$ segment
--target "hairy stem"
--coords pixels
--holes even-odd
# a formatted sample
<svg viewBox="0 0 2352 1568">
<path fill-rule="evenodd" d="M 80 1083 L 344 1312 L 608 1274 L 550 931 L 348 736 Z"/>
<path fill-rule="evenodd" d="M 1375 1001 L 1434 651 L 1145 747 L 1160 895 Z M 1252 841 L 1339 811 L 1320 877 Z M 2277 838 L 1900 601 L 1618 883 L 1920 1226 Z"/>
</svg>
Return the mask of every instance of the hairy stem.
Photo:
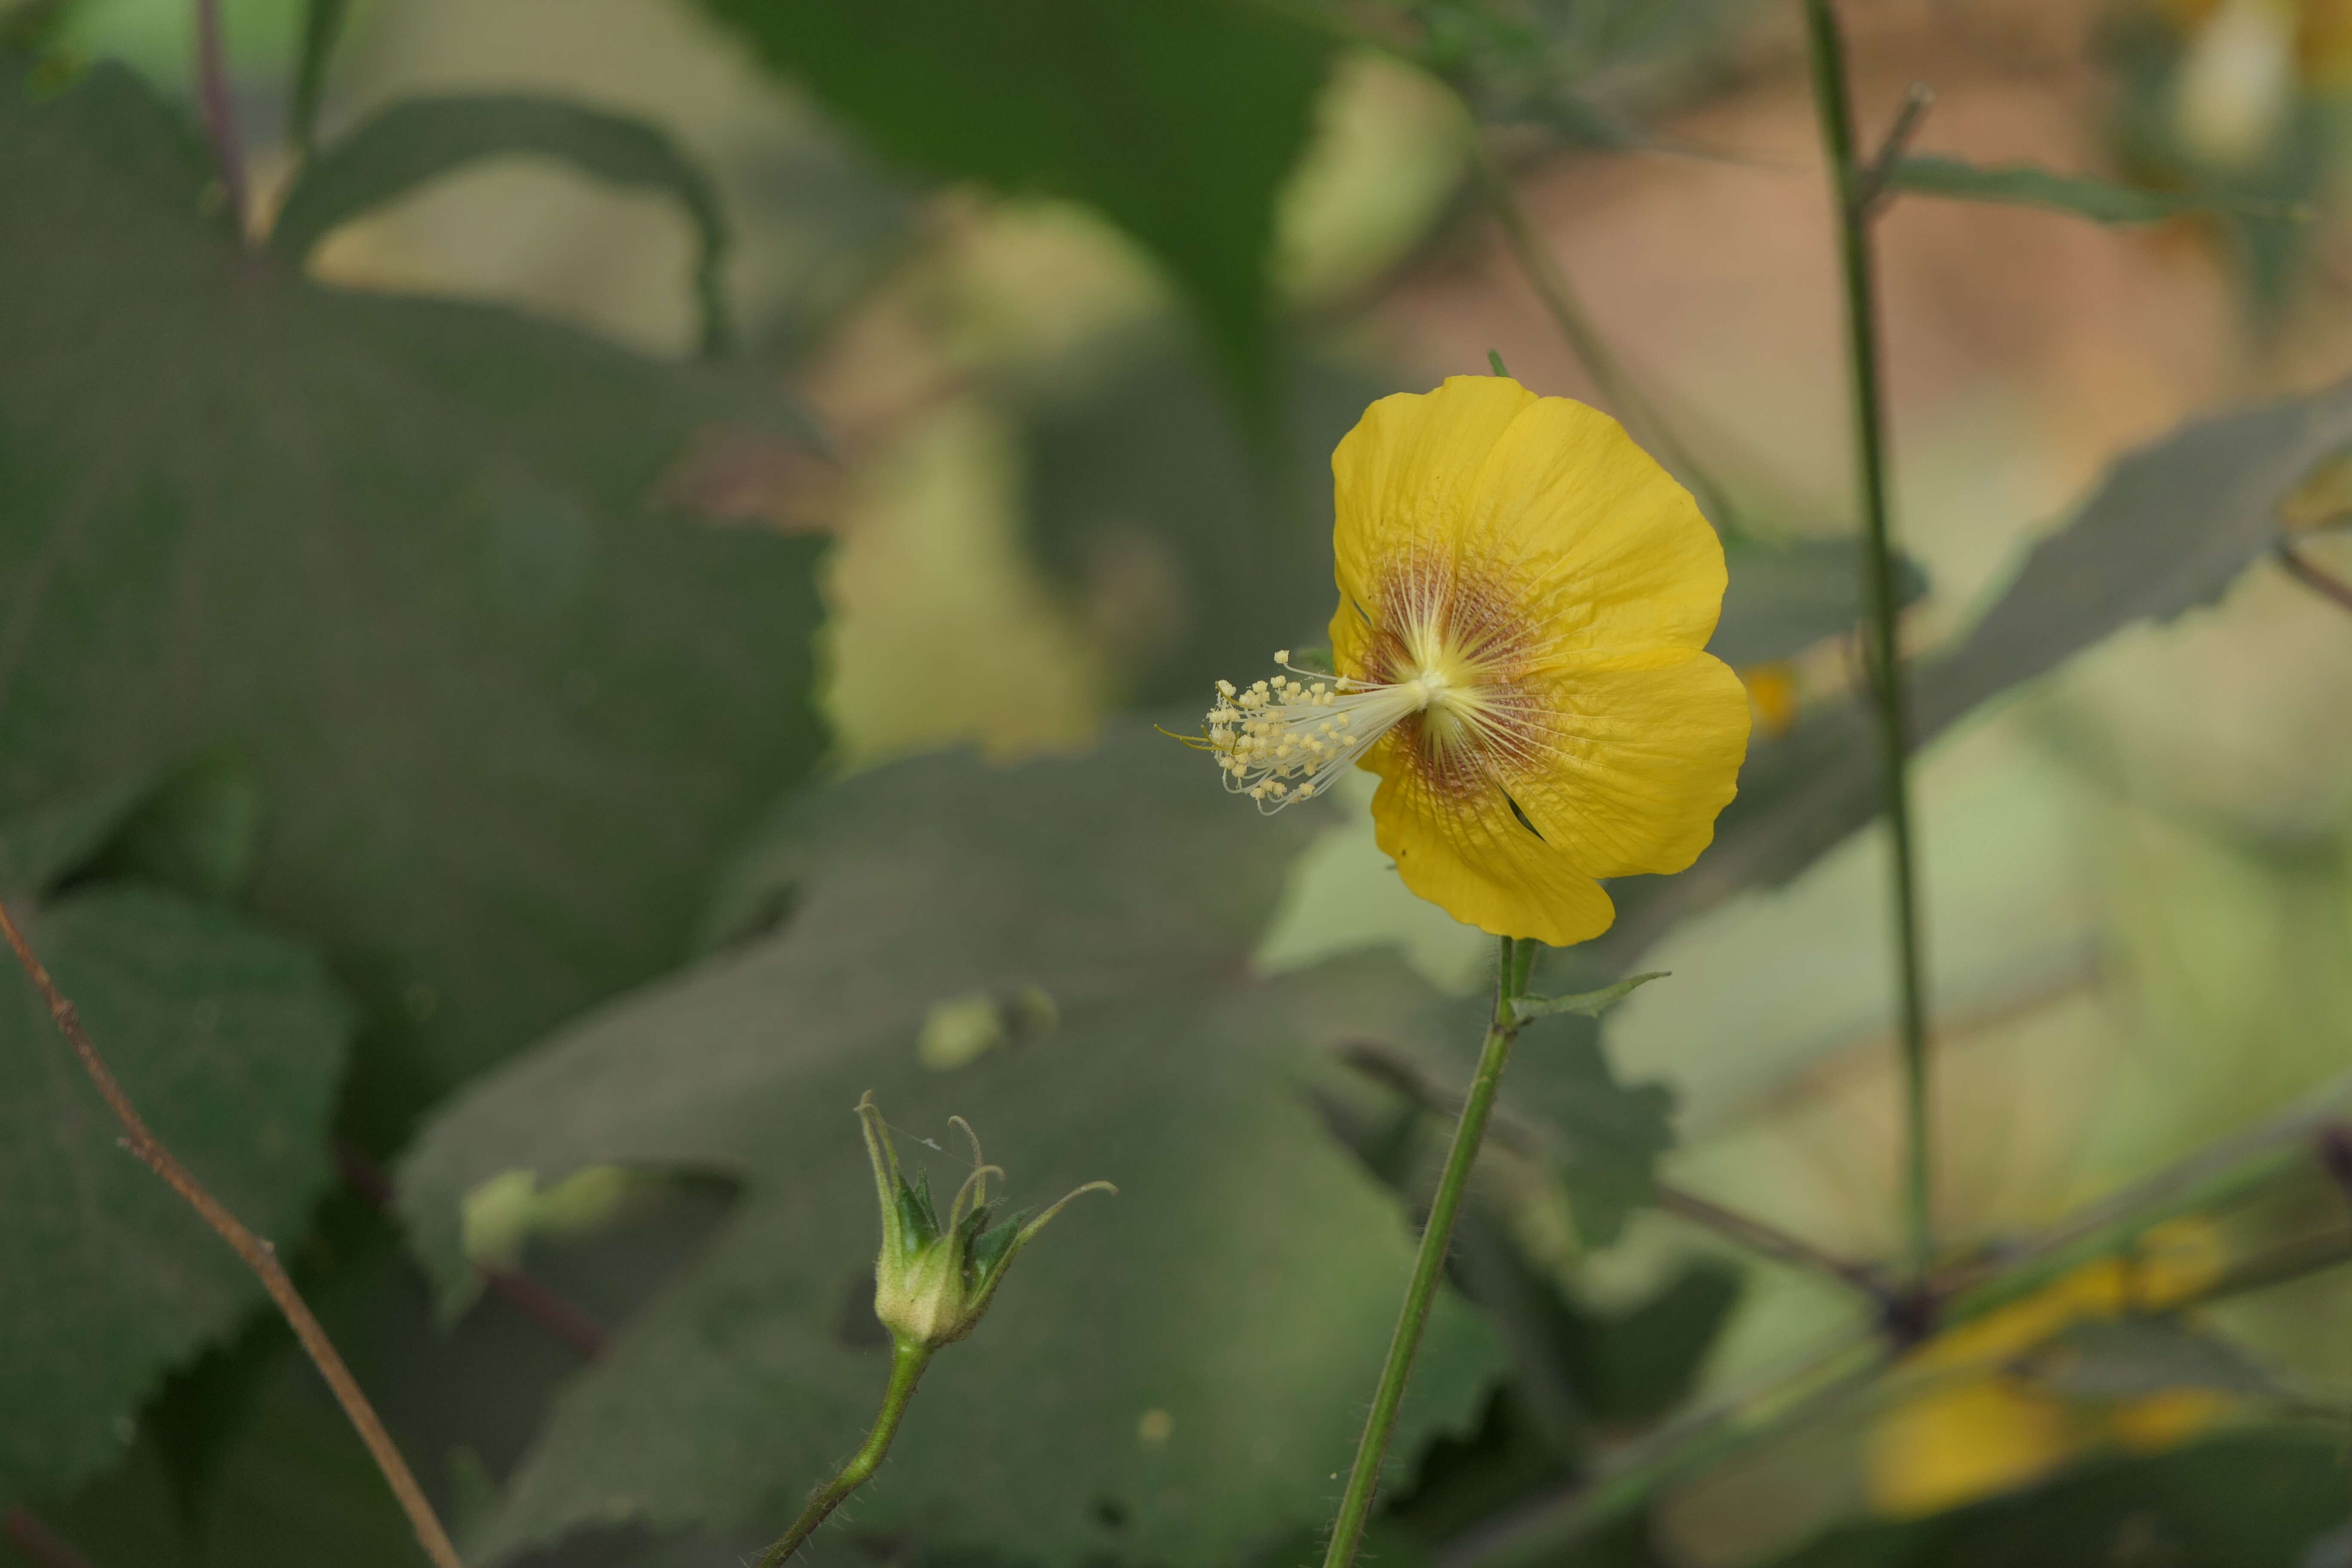
<svg viewBox="0 0 2352 1568">
<path fill-rule="evenodd" d="M 464 1568 L 450 1538 L 362 1391 L 277 1258 L 273 1245 L 252 1232 L 220 1203 L 152 1132 L 97 1049 L 71 1002 L 63 995 L 29 945 L 5 904 L 0 904 L 0 931 L 124 1132 L 126 1146 L 199 1215 L 230 1247 L 260 1280 L 359 1434 L 404 1511 L 425 1553 L 437 1568 Z"/>
<path fill-rule="evenodd" d="M 756 1568 L 774 1568 L 791 1557 L 845 1500 L 871 1478 L 887 1455 L 921 1376 L 934 1352 L 929 1349 L 898 1342 L 894 1347 L 891 1374 L 879 1414 L 864 1445 L 829 1482 L 814 1493 L 803 1511 L 784 1535 L 768 1548 L 757 1561 Z"/>
<path fill-rule="evenodd" d="M 1450 1240 L 1510 1051 L 1521 1026 L 1512 1006 L 1525 989 L 1537 944 L 1504 937 L 1499 942 L 1496 1002 L 1475 1079 L 1464 1103 L 1422 1237 L 1416 1260 L 1376 1393 L 1332 1529 L 1324 1568 L 1347 1568 L 1353 1561 L 1374 1505 L 1379 1478 L 1444 1265 Z"/>
<path fill-rule="evenodd" d="M 1699 463 L 1615 355 L 1589 318 L 1556 258 L 1536 233 L 1508 177 L 1494 161 L 1474 122 L 1469 141 L 1475 174 L 1517 264 L 1601 395 L 1640 440 L 1654 447 L 1688 486 L 1709 519 L 1723 531 L 1735 531 L 1736 520 L 1728 496 Z"/>
<path fill-rule="evenodd" d="M 247 236 L 248 203 L 243 153 L 236 129 L 223 45 L 219 0 L 194 0 L 198 99 L 205 131 L 215 161 L 229 216 L 240 240 Z"/>
<path fill-rule="evenodd" d="M 1864 583 L 1883 783 L 1883 809 L 1889 824 L 1899 993 L 1899 1030 L 1904 1132 L 1903 1211 L 1907 1262 L 1914 1280 L 1922 1279 L 1934 1260 L 1927 1002 L 1907 771 L 1906 697 L 1896 633 L 1899 595 L 1890 542 L 1888 471 L 1868 192 L 1856 157 L 1843 48 L 1832 0 L 1806 0 L 1812 84 L 1835 197 L 1846 316 L 1855 444 L 1864 521 Z"/>
</svg>

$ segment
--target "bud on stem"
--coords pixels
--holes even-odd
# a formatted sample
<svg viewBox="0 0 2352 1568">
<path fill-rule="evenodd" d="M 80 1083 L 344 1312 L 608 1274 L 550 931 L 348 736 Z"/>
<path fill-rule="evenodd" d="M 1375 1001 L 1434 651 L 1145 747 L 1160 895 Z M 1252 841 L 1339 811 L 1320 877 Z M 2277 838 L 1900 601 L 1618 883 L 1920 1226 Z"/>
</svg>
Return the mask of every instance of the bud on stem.
<svg viewBox="0 0 2352 1568">
<path fill-rule="evenodd" d="M 1108 1182 L 1091 1182 L 1073 1191 L 1033 1218 L 1024 1210 L 992 1226 L 995 1210 L 987 1196 L 987 1180 L 1003 1171 L 985 1163 L 977 1135 L 961 1116 L 949 1119 L 971 1142 L 974 1169 L 959 1188 L 944 1225 L 940 1219 L 924 1174 L 909 1184 L 900 1169 L 888 1131 L 869 1092 L 857 1105 L 877 1185 L 884 1231 L 876 1265 L 875 1310 L 898 1346 L 929 1350 L 962 1339 L 976 1326 L 1012 1261 L 1036 1234 L 1077 1196 L 1091 1191 L 1117 1192 Z"/>
<path fill-rule="evenodd" d="M 910 1184 L 903 1174 L 886 1123 L 869 1091 L 857 1106 L 875 1179 L 883 1235 L 875 1267 L 875 1310 L 893 1341 L 892 1372 L 881 1409 L 861 1449 L 826 1483 L 815 1491 L 791 1529 L 759 1557 L 756 1568 L 775 1568 L 792 1555 L 847 1497 L 870 1479 L 885 1458 L 923 1372 L 940 1347 L 968 1336 L 984 1313 L 1012 1260 L 1041 1229 L 1077 1195 L 1096 1190 L 1117 1193 L 1108 1182 L 1091 1182 L 1071 1192 L 1034 1218 L 1024 1210 L 992 1226 L 986 1181 L 1003 1171 L 985 1163 L 977 1136 L 961 1116 L 949 1119 L 971 1142 L 974 1168 L 957 1191 L 945 1224 L 940 1223 L 924 1174 Z"/>
</svg>

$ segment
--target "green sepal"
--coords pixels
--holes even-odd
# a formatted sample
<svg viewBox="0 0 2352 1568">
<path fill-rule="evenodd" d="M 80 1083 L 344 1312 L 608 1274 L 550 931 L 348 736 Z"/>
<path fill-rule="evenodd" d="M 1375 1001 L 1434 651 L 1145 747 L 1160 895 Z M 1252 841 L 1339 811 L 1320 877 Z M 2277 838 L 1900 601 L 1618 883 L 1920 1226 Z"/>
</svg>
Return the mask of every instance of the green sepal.
<svg viewBox="0 0 2352 1568">
<path fill-rule="evenodd" d="M 1594 991 L 1554 998 L 1526 996 L 1516 999 L 1510 1005 L 1515 1019 L 1522 1023 L 1544 1016 L 1571 1013 L 1593 1017 L 1645 984 L 1666 976 L 1669 971 L 1641 973 Z"/>
</svg>

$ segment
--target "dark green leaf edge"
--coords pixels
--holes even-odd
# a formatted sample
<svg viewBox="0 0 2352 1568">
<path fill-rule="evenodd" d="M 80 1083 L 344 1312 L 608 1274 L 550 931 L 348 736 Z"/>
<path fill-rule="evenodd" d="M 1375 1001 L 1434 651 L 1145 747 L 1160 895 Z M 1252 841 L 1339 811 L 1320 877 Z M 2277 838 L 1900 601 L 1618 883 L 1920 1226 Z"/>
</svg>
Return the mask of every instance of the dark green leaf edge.
<svg viewBox="0 0 2352 1568">
<path fill-rule="evenodd" d="M 734 335 L 721 276 L 732 235 L 710 179 L 663 131 L 635 117 L 550 98 L 504 94 L 417 97 L 394 103 L 340 139 L 304 168 L 281 209 L 268 240 L 271 251 L 298 269 L 332 230 L 430 182 L 481 161 L 517 154 L 553 159 L 615 185 L 650 190 L 675 197 L 695 227 L 699 247 L 693 285 L 702 318 L 702 352 L 716 356 L 730 348 Z"/>
</svg>

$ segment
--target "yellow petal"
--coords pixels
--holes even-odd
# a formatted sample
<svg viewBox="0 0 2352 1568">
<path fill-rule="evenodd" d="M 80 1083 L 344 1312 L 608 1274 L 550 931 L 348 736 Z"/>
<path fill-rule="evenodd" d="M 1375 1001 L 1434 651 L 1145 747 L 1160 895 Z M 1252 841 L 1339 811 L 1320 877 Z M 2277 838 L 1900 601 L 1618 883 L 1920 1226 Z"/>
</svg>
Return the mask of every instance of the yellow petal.
<svg viewBox="0 0 2352 1568">
<path fill-rule="evenodd" d="M 1475 607 L 1542 634 L 1538 657 L 1670 646 L 1701 648 L 1713 631 L 1727 578 L 1719 542 L 1687 493 L 1606 415 L 1569 399 L 1536 397 L 1506 377 L 1454 377 L 1431 395 L 1398 395 L 1376 402 L 1334 453 L 1337 580 L 1342 597 L 1330 631 L 1341 671 L 1360 674 L 1373 621 L 1395 622 L 1408 601 L 1444 600 L 1466 612 Z"/>
<path fill-rule="evenodd" d="M 1659 647 L 1703 648 L 1714 631 L 1727 578 L 1720 542 L 1688 493 L 1608 416 L 1570 399 L 1543 398 L 1527 406 L 1500 436 L 1480 472 L 1458 556 L 1460 573 L 1517 584 L 1517 613 L 1543 627 L 1545 640 L 1559 650 L 1629 651 Z"/>
<path fill-rule="evenodd" d="M 1469 514 L 1481 469 L 1503 432 L 1522 410 L 1538 400 L 1508 378 L 1456 376 L 1428 395 L 1398 394 L 1377 400 L 1335 449 L 1332 461 L 1335 484 L 1335 564 L 1342 602 L 1332 624 L 1333 648 L 1342 672 L 1358 672 L 1366 636 L 1366 622 L 1348 601 L 1376 614 L 1382 584 L 1401 563 L 1451 561 Z"/>
<path fill-rule="evenodd" d="M 1558 947 L 1586 941 L 1605 931 L 1613 921 L 1614 908 L 1606 892 L 1567 855 L 1547 845 L 1514 816 L 1499 791 L 1468 802 L 1433 789 L 1428 773 L 1415 763 L 1407 742 L 1400 735 L 1374 749 L 1365 763 L 1384 778 L 1371 805 L 1377 845 L 1394 860 L 1409 890 L 1490 934 L 1537 939 Z"/>
<path fill-rule="evenodd" d="M 1750 706 L 1737 674 L 1712 656 L 1685 648 L 1667 648 L 1625 657 L 1568 661 L 1520 683 L 1539 699 L 1524 710 L 1543 726 L 1543 742 L 1521 755 L 1497 761 L 1497 779 L 1549 842 L 1590 876 L 1603 878 L 1681 871 L 1708 845 L 1717 815 L 1734 795 L 1750 731 Z"/>
</svg>

